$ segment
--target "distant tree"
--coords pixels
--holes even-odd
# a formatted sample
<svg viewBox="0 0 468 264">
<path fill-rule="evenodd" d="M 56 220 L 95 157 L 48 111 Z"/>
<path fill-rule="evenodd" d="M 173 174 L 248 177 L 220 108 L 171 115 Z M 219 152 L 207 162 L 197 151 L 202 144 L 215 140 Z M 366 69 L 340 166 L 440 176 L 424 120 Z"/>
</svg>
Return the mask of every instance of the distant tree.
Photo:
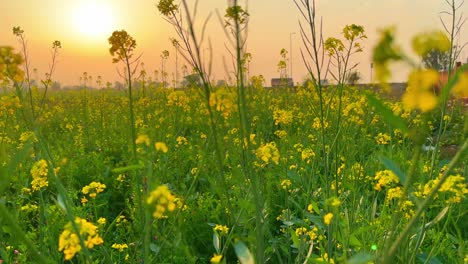
<svg viewBox="0 0 468 264">
<path fill-rule="evenodd" d="M 434 69 L 439 71 L 442 70 L 447 70 L 448 68 L 449 63 L 450 59 L 450 53 L 449 51 L 445 52 L 442 52 L 438 50 L 432 50 L 432 51 L 428 53 L 425 57 L 422 58 L 423 66 L 429 69 Z"/>
<path fill-rule="evenodd" d="M 354 71 L 350 72 L 347 78 L 347 83 L 350 85 L 354 85 L 358 83 L 361 78 L 361 74 L 357 71 Z"/>
<path fill-rule="evenodd" d="M 54 91 L 62 90 L 61 89 L 61 84 L 59 82 L 55 81 L 54 81 L 51 86 L 51 90 Z"/>
<path fill-rule="evenodd" d="M 125 85 L 122 83 L 118 81 L 115 81 L 114 84 L 114 89 L 119 90 L 123 90 L 125 89 Z"/>
<path fill-rule="evenodd" d="M 224 87 L 228 85 L 226 81 L 224 80 L 218 80 L 216 84 L 216 87 Z"/>
<path fill-rule="evenodd" d="M 199 74 L 195 73 L 193 74 L 192 74 L 184 76 L 182 83 L 182 87 L 186 87 L 184 88 L 191 87 L 200 87 L 201 85 L 201 80 Z"/>
</svg>

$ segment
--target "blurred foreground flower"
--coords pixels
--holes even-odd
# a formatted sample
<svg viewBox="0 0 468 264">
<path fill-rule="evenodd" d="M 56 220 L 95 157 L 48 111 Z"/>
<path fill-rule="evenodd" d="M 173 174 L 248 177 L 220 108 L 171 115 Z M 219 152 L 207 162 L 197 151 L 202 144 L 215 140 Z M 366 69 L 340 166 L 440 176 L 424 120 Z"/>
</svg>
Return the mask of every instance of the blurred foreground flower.
<svg viewBox="0 0 468 264">
<path fill-rule="evenodd" d="M 423 112 L 427 112 L 434 109 L 437 105 L 437 98 L 433 91 L 433 87 L 438 84 L 439 80 L 439 75 L 437 71 L 433 70 L 416 70 L 411 73 L 408 82 L 408 86 L 406 91 L 402 98 L 402 102 L 404 106 L 411 110 L 418 109 Z"/>
<path fill-rule="evenodd" d="M 170 191 L 166 185 L 159 185 L 155 190 L 151 192 L 149 197 L 147 199 L 147 204 L 154 206 L 153 217 L 157 219 L 167 218 L 166 211 L 173 212 L 176 208 L 176 197 Z"/>
</svg>

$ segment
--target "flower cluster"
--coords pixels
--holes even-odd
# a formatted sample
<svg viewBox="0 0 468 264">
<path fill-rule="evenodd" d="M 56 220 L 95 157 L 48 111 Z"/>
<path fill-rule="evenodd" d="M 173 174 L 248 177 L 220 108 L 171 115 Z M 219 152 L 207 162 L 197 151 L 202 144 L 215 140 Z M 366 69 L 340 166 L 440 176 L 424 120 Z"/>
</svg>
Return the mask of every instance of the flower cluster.
<svg viewBox="0 0 468 264">
<path fill-rule="evenodd" d="M 122 252 L 129 247 L 128 246 L 127 244 L 120 244 L 114 243 L 111 247 L 114 249 L 119 250 L 117 251 Z"/>
<path fill-rule="evenodd" d="M 382 145 L 387 145 L 389 144 L 391 140 L 391 136 L 387 135 L 389 134 L 383 133 L 379 133 L 375 138 L 375 139 L 377 143 L 377 144 Z"/>
<path fill-rule="evenodd" d="M 437 71 L 433 70 L 416 70 L 411 73 L 408 81 L 408 85 L 406 93 L 402 96 L 402 102 L 404 106 L 411 110 L 415 109 L 419 109 L 423 112 L 427 112 L 434 109 L 437 105 L 437 98 L 434 93 L 432 89 L 439 81 L 439 75 Z"/>
<path fill-rule="evenodd" d="M 399 181 L 399 179 L 396 174 L 389 170 L 384 170 L 382 171 L 378 171 L 375 176 L 374 179 L 378 181 L 375 185 L 374 188 L 375 190 L 379 191 L 383 188 L 381 187 L 386 187 L 392 184 L 393 183 L 398 183 Z"/>
<path fill-rule="evenodd" d="M 30 171 L 32 178 L 33 179 L 31 183 L 33 191 L 37 191 L 44 187 L 48 187 L 48 177 L 47 179 L 48 173 L 48 164 L 46 160 L 42 159 L 33 164 L 33 165 Z"/>
<path fill-rule="evenodd" d="M 99 182 L 92 182 L 88 185 L 83 187 L 81 191 L 85 196 L 87 195 L 89 197 L 93 199 L 95 199 L 97 195 L 98 194 L 104 191 L 106 187 L 106 185 Z M 86 203 L 88 201 L 86 197 L 84 197 L 82 199 L 82 203 Z"/>
<path fill-rule="evenodd" d="M 155 190 L 151 192 L 149 197 L 147 199 L 147 204 L 154 206 L 153 217 L 157 219 L 167 218 L 166 211 L 173 212 L 176 208 L 176 196 L 173 195 L 168 188 L 167 185 L 159 185 Z"/>
<path fill-rule="evenodd" d="M 271 142 L 260 146 L 256 151 L 256 155 L 258 159 L 262 160 L 264 163 L 269 164 L 271 160 L 272 161 L 276 164 L 280 164 L 279 163 L 280 154 L 275 142 Z"/>
<path fill-rule="evenodd" d="M 229 228 L 227 226 L 223 225 L 218 225 L 217 223 L 213 229 L 214 231 L 219 233 L 221 235 L 227 235 L 229 231 Z"/>
<path fill-rule="evenodd" d="M 105 241 L 101 238 L 98 233 L 98 228 L 93 224 L 76 216 L 75 220 L 75 224 L 79 232 L 79 236 L 75 231 L 73 227 L 72 223 L 68 223 L 65 227 L 59 238 L 59 246 L 58 250 L 63 252 L 66 260 L 72 259 L 76 254 L 82 250 L 79 237 L 80 236 L 83 240 L 86 247 L 91 249 L 96 245 L 100 245 Z"/>
<path fill-rule="evenodd" d="M 281 124 L 288 125 L 292 123 L 293 119 L 293 115 L 292 111 L 283 110 L 279 109 L 280 110 L 275 110 L 273 113 L 273 118 L 275 121 L 275 125 L 279 125 Z"/>
<path fill-rule="evenodd" d="M 461 203 L 468 191 L 467 185 L 464 177 L 459 174 L 455 175 L 450 175 L 445 181 L 442 185 L 438 192 L 439 195 L 447 195 L 446 203 Z M 427 196 L 432 190 L 439 182 L 442 175 L 441 173 L 437 179 L 431 180 L 426 184 L 424 186 L 422 192 L 417 192 L 415 196 Z"/>
</svg>

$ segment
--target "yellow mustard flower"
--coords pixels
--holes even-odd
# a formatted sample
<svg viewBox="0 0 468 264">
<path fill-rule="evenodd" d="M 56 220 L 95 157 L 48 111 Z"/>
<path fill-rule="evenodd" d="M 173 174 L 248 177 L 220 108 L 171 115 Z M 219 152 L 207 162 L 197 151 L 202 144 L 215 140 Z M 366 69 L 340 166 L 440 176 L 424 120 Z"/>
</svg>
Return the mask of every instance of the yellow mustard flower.
<svg viewBox="0 0 468 264">
<path fill-rule="evenodd" d="M 214 256 L 210 259 L 210 263 L 213 264 L 215 264 L 220 263 L 223 257 L 223 255 L 214 254 Z"/>
<path fill-rule="evenodd" d="M 269 164 L 272 160 L 275 164 L 279 164 L 280 153 L 276 146 L 275 142 L 271 142 L 261 146 L 256 150 L 256 154 L 257 158 L 258 158 L 267 164 Z"/>
<path fill-rule="evenodd" d="M 182 136 L 178 136 L 176 139 L 178 145 L 187 145 L 188 143 L 188 142 L 187 138 L 186 138 Z"/>
<path fill-rule="evenodd" d="M 146 135 L 138 135 L 137 139 L 135 141 L 136 144 L 143 144 L 147 146 L 151 145 L 150 144 L 150 140 L 148 136 Z"/>
<path fill-rule="evenodd" d="M 281 185 L 282 189 L 286 190 L 290 188 L 288 187 L 290 187 L 292 183 L 291 184 L 291 180 L 287 179 L 281 181 Z"/>
<path fill-rule="evenodd" d="M 460 74 L 457 82 L 453 88 L 452 87 L 452 92 L 455 96 L 460 98 L 464 98 L 468 97 L 468 74 L 466 73 L 462 73 L 464 74 Z"/>
<path fill-rule="evenodd" d="M 279 124 L 287 125 L 291 124 L 293 121 L 293 112 L 291 111 L 284 110 L 280 109 L 273 111 L 273 118 L 275 121 L 275 125 L 281 125 Z"/>
<path fill-rule="evenodd" d="M 33 179 L 31 183 L 33 191 L 37 191 L 44 187 L 48 187 L 48 177 L 47 179 L 48 171 L 48 164 L 46 160 L 42 159 L 33 164 L 33 165 L 30 171 L 31 174 Z"/>
<path fill-rule="evenodd" d="M 301 159 L 305 161 L 308 165 L 310 163 L 313 157 L 315 157 L 316 154 L 315 153 L 311 148 L 306 148 L 302 150 L 301 155 Z"/>
<path fill-rule="evenodd" d="M 387 135 L 389 134 L 383 133 L 379 133 L 375 138 L 375 139 L 377 143 L 377 144 L 382 145 L 387 145 L 389 144 L 391 140 L 391 136 Z"/>
<path fill-rule="evenodd" d="M 166 144 L 162 142 L 156 142 L 155 145 L 155 149 L 158 151 L 162 151 L 160 152 L 166 153 L 168 152 L 168 148 Z"/>
<path fill-rule="evenodd" d="M 384 187 L 388 186 L 393 183 L 398 183 L 399 181 L 399 179 L 397 175 L 390 170 L 382 170 L 384 171 L 380 171 L 376 172 L 374 179 L 378 181 L 375 185 L 374 188 L 375 190 L 380 191 L 382 187 Z"/>
<path fill-rule="evenodd" d="M 449 39 L 446 34 L 441 31 L 433 31 L 431 32 L 424 32 L 417 35 L 413 38 L 412 43 L 413 50 L 420 56 L 423 57 L 427 55 L 430 51 L 437 50 L 443 52 L 450 50 L 451 44 Z"/>
<path fill-rule="evenodd" d="M 147 199 L 147 204 L 154 206 L 153 217 L 157 219 L 167 218 L 166 211 L 173 212 L 176 208 L 176 196 L 173 195 L 168 188 L 167 185 L 159 185 L 155 190 L 151 192 L 149 197 Z"/>
<path fill-rule="evenodd" d="M 327 213 L 324 217 L 324 222 L 326 225 L 330 225 L 333 218 L 333 214 L 331 213 Z"/>
<path fill-rule="evenodd" d="M 68 223 L 65 227 L 59 238 L 59 245 L 58 250 L 63 252 L 66 260 L 72 259 L 76 254 L 82 250 L 78 236 L 75 232 L 73 227 L 71 223 Z M 80 235 L 84 241 L 85 246 L 88 248 L 92 248 L 96 245 L 100 245 L 105 241 L 101 238 L 98 233 L 98 228 L 93 224 L 83 219 L 76 217 L 74 221 L 79 231 Z"/>
<path fill-rule="evenodd" d="M 95 199 L 97 195 L 97 194 L 101 193 L 105 190 L 106 186 L 106 185 L 99 182 L 91 182 L 90 184 L 83 187 L 81 191 L 84 195 L 86 195 L 90 198 Z M 88 202 L 85 196 L 83 200 L 82 198 L 82 203 Z"/>
<path fill-rule="evenodd" d="M 99 225 L 105 225 L 106 223 L 106 218 L 100 217 L 97 222 L 98 222 Z"/>
<path fill-rule="evenodd" d="M 122 252 L 129 247 L 128 246 L 127 244 L 119 244 L 115 243 L 110 247 L 117 250 L 120 252 Z"/>
<path fill-rule="evenodd" d="M 215 232 L 216 231 L 219 232 L 220 235 L 227 235 L 229 231 L 229 228 L 227 226 L 223 225 L 218 225 L 218 224 L 213 228 Z"/>
<path fill-rule="evenodd" d="M 417 109 L 421 110 L 423 112 L 427 112 L 434 109 L 437 105 L 437 98 L 433 91 L 433 87 L 438 84 L 439 80 L 439 75 L 437 71 L 430 69 L 425 70 L 416 70 L 411 73 L 408 82 L 408 86 L 406 91 L 402 98 L 402 102 L 405 107 L 412 110 Z"/>
</svg>

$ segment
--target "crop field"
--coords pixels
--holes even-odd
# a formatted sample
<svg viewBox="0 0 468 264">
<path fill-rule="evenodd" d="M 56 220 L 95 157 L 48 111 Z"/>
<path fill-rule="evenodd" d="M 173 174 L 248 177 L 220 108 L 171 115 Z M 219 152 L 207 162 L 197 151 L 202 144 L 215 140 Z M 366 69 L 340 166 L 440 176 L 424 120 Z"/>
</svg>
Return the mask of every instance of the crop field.
<svg viewBox="0 0 468 264">
<path fill-rule="evenodd" d="M 331 86 L 324 94 L 328 104 L 328 117 L 322 124 L 318 116 L 317 95 L 302 86 L 297 92 L 287 89 L 270 90 L 254 89 L 248 90 L 249 135 L 241 135 L 235 92 L 228 88 L 216 89 L 210 101 L 219 142 L 214 141 L 203 97 L 196 88 L 184 91 L 147 87 L 145 92 L 138 90 L 135 97 L 136 159 L 132 157 L 128 112 L 129 102 L 124 92 L 112 90 L 86 90 L 50 93 L 41 109 L 36 110 L 37 120 L 32 131 L 27 122 L 27 109 L 14 94 L 3 94 L 1 98 L 2 158 L 3 167 L 2 182 L 2 226 L 1 239 L 2 255 L 7 262 L 29 263 L 35 257 L 26 241 L 31 242 L 38 253 L 56 261 L 64 259 L 57 246 L 62 242 L 65 230 L 73 230 L 67 217 L 78 217 L 90 227 L 82 235 L 88 247 L 86 258 L 102 261 L 139 263 L 147 245 L 154 262 L 207 262 L 215 254 L 224 254 L 226 259 L 236 259 L 231 245 L 240 240 L 250 247 L 256 243 L 255 230 L 256 217 L 260 217 L 266 255 L 270 261 L 288 263 L 309 258 L 327 263 L 327 253 L 332 251 L 337 262 L 363 252 L 369 256 L 379 254 L 392 227 L 398 232 L 413 217 L 419 205 L 446 171 L 454 154 L 437 152 L 435 163 L 431 164 L 434 151 L 417 151 L 418 160 L 412 159 L 414 146 L 410 136 L 391 126 L 369 105 L 366 93 L 347 86 L 343 90 L 341 121 L 337 123 L 339 103 L 333 96 L 336 88 Z M 402 259 L 438 258 L 442 263 L 463 262 L 467 230 L 466 205 L 466 163 L 450 167 L 450 175 L 407 238 L 401 243 Z M 441 128 L 434 118 L 405 111 L 399 102 L 384 101 L 386 106 L 404 119 L 412 130 L 433 132 L 443 128 L 441 145 L 453 145 L 463 140 L 463 116 L 459 105 L 451 107 L 443 119 Z M 403 175 L 412 171 L 414 177 L 404 197 L 402 183 L 395 171 Z M 256 202 L 263 208 L 256 216 Z M 217 147 L 221 152 L 221 161 L 216 156 Z M 35 93 L 34 101 L 40 99 L 40 93 Z M 321 129 L 326 142 L 322 146 Z M 77 260 L 85 259 L 84 254 L 79 254 Z M 7 213 L 13 223 L 3 218 Z"/>
<path fill-rule="evenodd" d="M 346 263 L 350 264 L 411 263 L 468 263 L 467 172 L 468 125 L 467 114 L 468 82 L 467 65 L 450 66 L 445 81 L 441 73 L 416 62 L 395 44 L 393 28 L 383 29 L 372 52 L 377 83 L 358 86 L 349 81 L 352 55 L 362 51 L 361 42 L 367 37 L 362 26 L 351 24 L 344 27 L 341 36 L 318 43 L 314 29 L 304 43 L 310 57 L 303 58 L 311 77 L 296 86 L 290 85 L 287 74 L 286 51 L 281 51 L 284 60 L 278 64 L 284 86 L 266 88 L 263 76 L 250 76 L 244 42 L 249 14 L 236 2 L 226 10 L 225 27 L 233 46 L 235 81 L 213 85 L 196 38 L 200 33 L 189 20 L 181 20 L 179 12 L 191 12 L 182 0 L 180 7 L 170 0 L 161 0 L 157 7 L 181 39 L 181 53 L 194 69 L 191 79 L 179 87 L 148 79 L 145 71 L 136 74 L 139 63 L 135 50 L 137 42 L 125 31 L 115 31 L 108 39 L 113 62 L 125 67 L 123 88 L 83 75 L 81 86 L 68 90 L 52 89 L 52 75 L 61 42 L 53 42 L 51 72 L 42 80 L 31 77 L 23 29 L 16 27 L 12 31 L 20 41 L 20 48 L 0 47 L 0 263 Z M 423 58 L 430 52 L 449 52 L 449 66 L 455 63 L 453 37 L 439 31 L 416 34 L 412 44 L 413 52 Z M 402 98 L 389 96 L 387 83 L 392 74 L 389 65 L 395 61 L 412 66 Z M 336 80 L 325 86 L 321 78 L 326 70 Z M 333 67 L 325 69 L 318 63 L 323 56 Z M 305 24 L 316 27 L 315 18 L 306 16 Z"/>
</svg>

